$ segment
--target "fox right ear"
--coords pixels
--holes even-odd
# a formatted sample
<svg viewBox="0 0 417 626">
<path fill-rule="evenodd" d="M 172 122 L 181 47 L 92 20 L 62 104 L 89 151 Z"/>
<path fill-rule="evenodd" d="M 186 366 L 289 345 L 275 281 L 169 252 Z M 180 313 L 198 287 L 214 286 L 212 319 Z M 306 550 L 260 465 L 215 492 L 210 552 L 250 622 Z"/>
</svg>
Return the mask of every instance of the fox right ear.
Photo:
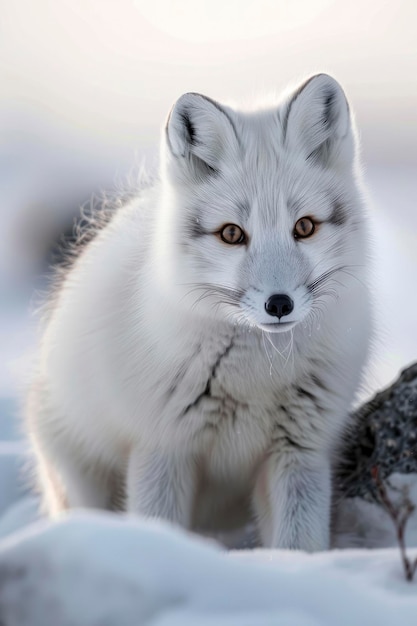
<svg viewBox="0 0 417 626">
<path fill-rule="evenodd" d="M 166 143 L 170 154 L 173 158 L 177 170 L 188 177 L 192 177 L 195 182 L 200 182 L 208 176 L 214 175 L 220 171 L 226 154 L 236 149 L 238 145 L 237 137 L 231 111 L 211 99 L 196 93 L 186 93 L 178 99 L 170 113 L 166 126 Z"/>
<path fill-rule="evenodd" d="M 342 88 L 336 80 L 327 74 L 318 74 L 307 80 L 293 95 L 287 104 L 287 108 L 284 117 L 284 134 L 287 145 L 291 148 L 302 154 L 307 161 L 318 163 L 325 167 L 336 168 L 350 167 L 355 156 L 355 145 L 349 106 Z"/>
</svg>

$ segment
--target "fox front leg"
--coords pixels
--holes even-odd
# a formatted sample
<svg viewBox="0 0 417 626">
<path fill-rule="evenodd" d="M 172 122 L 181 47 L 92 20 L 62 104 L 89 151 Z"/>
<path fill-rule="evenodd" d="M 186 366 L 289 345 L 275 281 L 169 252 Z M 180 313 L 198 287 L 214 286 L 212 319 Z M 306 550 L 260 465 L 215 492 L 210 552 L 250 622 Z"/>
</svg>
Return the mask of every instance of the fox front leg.
<svg viewBox="0 0 417 626">
<path fill-rule="evenodd" d="M 129 461 L 127 476 L 127 511 L 144 516 L 165 519 L 189 529 L 191 527 L 195 487 L 195 471 L 194 464 L 184 455 L 171 454 L 161 450 L 148 450 L 140 448 L 132 451 Z"/>
<path fill-rule="evenodd" d="M 331 483 L 330 463 L 321 454 L 289 449 L 271 452 L 261 466 L 254 490 L 254 506 L 262 544 L 266 547 L 303 550 L 311 552 L 329 548 Z"/>
</svg>

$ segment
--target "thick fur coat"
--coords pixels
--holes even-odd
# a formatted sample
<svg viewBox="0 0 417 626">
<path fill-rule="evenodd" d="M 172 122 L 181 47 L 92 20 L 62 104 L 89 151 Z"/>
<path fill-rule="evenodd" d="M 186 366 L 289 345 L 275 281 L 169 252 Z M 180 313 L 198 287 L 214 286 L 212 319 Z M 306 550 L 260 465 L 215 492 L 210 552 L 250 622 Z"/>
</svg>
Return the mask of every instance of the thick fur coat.
<svg viewBox="0 0 417 626">
<path fill-rule="evenodd" d="M 146 516 L 162 517 L 191 529 L 233 528 L 255 518 L 262 545 L 313 551 L 328 547 L 332 462 L 345 428 L 367 354 L 370 330 L 366 220 L 358 170 L 356 141 L 349 107 L 339 83 L 322 73 L 311 78 L 276 107 L 240 113 L 196 93 L 184 94 L 174 105 L 163 133 L 160 174 L 154 184 L 116 212 L 112 220 L 88 243 L 68 271 L 51 305 L 41 344 L 37 371 L 28 400 L 27 426 L 36 453 L 38 481 L 46 510 L 52 515 L 68 507 L 116 508 Z"/>
</svg>

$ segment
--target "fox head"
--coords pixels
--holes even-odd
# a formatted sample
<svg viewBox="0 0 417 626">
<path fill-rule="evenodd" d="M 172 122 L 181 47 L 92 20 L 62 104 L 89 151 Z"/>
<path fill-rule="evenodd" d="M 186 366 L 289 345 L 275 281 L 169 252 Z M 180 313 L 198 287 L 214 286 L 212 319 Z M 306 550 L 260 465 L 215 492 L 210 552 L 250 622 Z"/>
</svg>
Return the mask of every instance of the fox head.
<svg viewBox="0 0 417 626">
<path fill-rule="evenodd" d="M 161 269 L 167 288 L 179 295 L 178 301 L 200 315 L 255 327 L 271 332 L 287 331 L 322 309 L 323 302 L 335 295 L 334 285 L 339 285 L 363 263 L 364 249 L 361 229 L 363 210 L 357 178 L 355 133 L 347 100 L 340 85 L 328 75 L 319 74 L 306 81 L 277 107 L 248 113 L 238 112 L 197 93 L 188 93 L 180 97 L 170 113 L 163 138 L 162 161 L 162 204 L 158 225 L 158 245 Z"/>
</svg>

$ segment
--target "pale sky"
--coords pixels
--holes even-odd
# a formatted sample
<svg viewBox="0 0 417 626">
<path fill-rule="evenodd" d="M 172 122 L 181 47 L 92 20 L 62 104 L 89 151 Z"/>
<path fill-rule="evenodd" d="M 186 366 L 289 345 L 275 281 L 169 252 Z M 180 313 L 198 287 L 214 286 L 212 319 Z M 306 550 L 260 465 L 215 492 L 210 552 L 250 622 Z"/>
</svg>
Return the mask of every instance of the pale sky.
<svg viewBox="0 0 417 626">
<path fill-rule="evenodd" d="M 218 99 L 249 99 L 262 93 L 278 92 L 286 85 L 317 71 L 328 71 L 342 82 L 357 114 L 364 138 L 365 148 L 373 159 L 388 161 L 417 159 L 417 126 L 415 114 L 417 102 L 417 5 L 416 1 L 352 0 L 348 2 L 325 0 L 21 0 L 14 1 L 2 2 L 0 25 L 0 111 L 3 120 L 0 129 L 8 134 L 23 132 L 27 125 L 35 135 L 37 123 L 41 134 L 47 126 L 107 147 L 148 149 L 154 142 L 160 125 L 175 99 L 184 91 L 200 91 Z"/>
</svg>

